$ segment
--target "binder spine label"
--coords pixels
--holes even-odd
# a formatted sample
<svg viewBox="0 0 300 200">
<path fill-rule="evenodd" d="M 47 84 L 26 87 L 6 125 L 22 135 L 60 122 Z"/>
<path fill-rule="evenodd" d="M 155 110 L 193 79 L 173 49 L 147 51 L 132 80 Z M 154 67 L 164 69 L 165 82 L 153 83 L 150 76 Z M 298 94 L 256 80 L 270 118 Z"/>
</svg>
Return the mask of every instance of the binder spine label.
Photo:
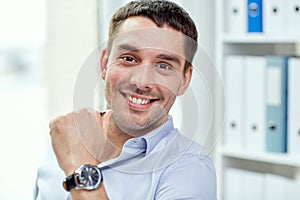
<svg viewBox="0 0 300 200">
<path fill-rule="evenodd" d="M 269 67 L 267 71 L 267 101 L 268 105 L 279 106 L 281 103 L 281 82 L 282 84 L 281 75 L 281 68 L 276 66 L 274 67 Z"/>
</svg>

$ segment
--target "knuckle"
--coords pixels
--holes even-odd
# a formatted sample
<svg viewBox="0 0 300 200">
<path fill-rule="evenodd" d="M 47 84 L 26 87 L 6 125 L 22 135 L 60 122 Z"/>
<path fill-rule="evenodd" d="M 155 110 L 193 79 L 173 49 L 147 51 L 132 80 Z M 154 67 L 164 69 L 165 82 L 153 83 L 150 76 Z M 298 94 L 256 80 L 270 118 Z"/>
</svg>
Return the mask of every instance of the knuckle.
<svg viewBox="0 0 300 200">
<path fill-rule="evenodd" d="M 63 122 L 63 117 L 60 117 L 56 119 L 52 122 L 51 127 L 51 129 L 59 129 L 63 123 L 62 120 Z"/>
<path fill-rule="evenodd" d="M 80 110 L 78 116 L 82 118 L 87 118 L 94 114 L 95 111 L 92 109 L 88 108 L 84 108 Z"/>
<path fill-rule="evenodd" d="M 76 113 L 72 112 L 70 113 L 68 113 L 65 115 L 58 117 L 50 122 L 49 124 L 50 132 L 51 136 L 54 132 L 55 134 L 62 133 L 68 131 L 70 131 L 75 124 L 74 114 Z"/>
</svg>

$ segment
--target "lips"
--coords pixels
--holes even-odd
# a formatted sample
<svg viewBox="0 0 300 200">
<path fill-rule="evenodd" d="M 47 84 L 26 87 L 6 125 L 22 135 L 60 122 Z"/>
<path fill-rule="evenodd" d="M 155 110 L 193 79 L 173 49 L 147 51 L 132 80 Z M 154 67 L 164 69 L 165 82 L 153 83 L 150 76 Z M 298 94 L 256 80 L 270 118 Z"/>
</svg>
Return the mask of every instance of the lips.
<svg viewBox="0 0 300 200">
<path fill-rule="evenodd" d="M 128 100 L 128 104 L 129 108 L 135 110 L 140 111 L 144 111 L 148 110 L 155 101 L 159 100 L 159 98 L 148 95 L 142 95 L 135 93 L 134 93 L 130 91 L 124 91 L 120 93 Z"/>
</svg>

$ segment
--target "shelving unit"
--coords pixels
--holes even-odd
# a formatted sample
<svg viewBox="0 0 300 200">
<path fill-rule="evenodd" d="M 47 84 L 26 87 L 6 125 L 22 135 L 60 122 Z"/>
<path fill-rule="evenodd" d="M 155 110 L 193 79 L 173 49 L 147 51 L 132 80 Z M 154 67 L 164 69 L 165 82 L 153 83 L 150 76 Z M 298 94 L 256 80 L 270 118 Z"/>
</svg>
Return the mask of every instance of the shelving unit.
<svg viewBox="0 0 300 200">
<path fill-rule="evenodd" d="M 256 155 L 253 154 L 248 152 L 239 152 L 224 148 L 220 148 L 219 150 L 219 154 L 222 156 L 227 157 L 238 159 L 242 159 L 252 161 L 269 163 L 270 164 L 282 165 L 287 166 L 300 168 L 300 159 L 296 159 L 286 154 L 271 153 L 267 153 Z"/>
<path fill-rule="evenodd" d="M 263 33 L 247 34 L 248 33 L 232 35 L 224 32 L 224 11 L 226 0 L 215 0 L 215 32 L 216 39 L 215 48 L 215 60 L 216 66 L 221 77 L 223 77 L 224 71 L 224 57 L 227 55 L 254 55 L 261 56 L 270 54 L 285 55 L 299 55 L 300 35 L 296 36 L 292 35 L 267 35 Z M 218 181 L 218 199 L 222 200 L 223 188 L 224 169 L 227 167 L 232 167 L 257 172 L 277 174 L 294 179 L 300 180 L 300 154 L 298 158 L 291 157 L 287 154 L 267 153 L 262 153 L 258 154 L 245 151 L 235 151 L 227 148 L 222 145 L 222 138 L 216 146 L 215 156 Z M 221 100 L 217 100 L 216 105 L 223 105 Z M 218 109 L 215 114 L 218 116 Z M 216 88 L 217 92 L 221 88 Z"/>
<path fill-rule="evenodd" d="M 274 44 L 278 43 L 289 44 L 294 44 L 298 42 L 299 42 L 299 36 L 290 36 L 286 37 L 282 36 L 269 36 L 262 34 L 255 34 L 235 36 L 230 35 L 226 34 L 222 34 L 219 39 L 225 43 L 230 43 L 235 44 L 233 43 L 240 44 L 238 43 L 242 44 L 244 43 L 249 44 L 269 44 L 267 43 Z"/>
</svg>

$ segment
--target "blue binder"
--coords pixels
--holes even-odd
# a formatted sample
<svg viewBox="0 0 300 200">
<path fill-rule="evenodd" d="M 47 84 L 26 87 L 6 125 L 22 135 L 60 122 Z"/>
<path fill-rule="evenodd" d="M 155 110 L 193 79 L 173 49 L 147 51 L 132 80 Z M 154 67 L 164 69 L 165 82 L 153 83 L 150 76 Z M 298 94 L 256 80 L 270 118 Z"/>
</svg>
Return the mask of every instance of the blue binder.
<svg viewBox="0 0 300 200">
<path fill-rule="evenodd" d="M 263 32 L 263 20 L 262 18 L 263 12 L 262 5 L 263 7 L 262 0 L 248 0 L 247 8 L 248 18 L 248 32 Z"/>
<path fill-rule="evenodd" d="M 276 152 L 287 153 L 287 73 L 288 58 L 281 56 L 266 56 L 267 68 L 267 91 L 266 114 L 266 121 L 267 125 L 266 136 L 266 150 L 270 152 Z"/>
</svg>

